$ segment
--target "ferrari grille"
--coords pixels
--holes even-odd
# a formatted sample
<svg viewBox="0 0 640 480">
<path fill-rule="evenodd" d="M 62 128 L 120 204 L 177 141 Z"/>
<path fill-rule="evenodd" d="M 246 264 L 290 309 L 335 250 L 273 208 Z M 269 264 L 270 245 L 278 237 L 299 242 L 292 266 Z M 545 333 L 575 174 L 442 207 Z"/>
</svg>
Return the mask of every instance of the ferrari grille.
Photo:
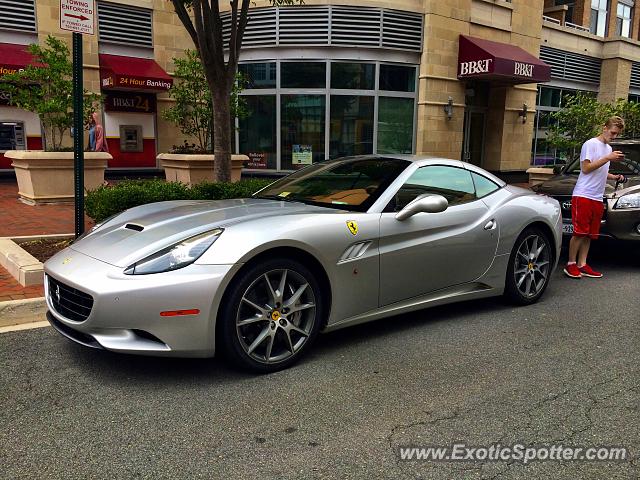
<svg viewBox="0 0 640 480">
<path fill-rule="evenodd" d="M 67 285 L 59 281 L 48 275 L 47 277 L 48 283 L 48 293 L 52 304 L 57 313 L 70 320 L 80 322 L 87 319 L 91 311 L 93 304 L 93 299 L 90 295 Z"/>
</svg>

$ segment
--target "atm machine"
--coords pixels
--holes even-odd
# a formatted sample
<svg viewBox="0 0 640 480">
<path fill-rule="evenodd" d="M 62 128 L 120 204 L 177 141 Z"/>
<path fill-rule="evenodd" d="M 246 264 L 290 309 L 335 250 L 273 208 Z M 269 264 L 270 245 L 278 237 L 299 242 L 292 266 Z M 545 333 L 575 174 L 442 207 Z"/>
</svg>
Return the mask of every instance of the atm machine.
<svg viewBox="0 0 640 480">
<path fill-rule="evenodd" d="M 8 150 L 26 150 L 26 142 L 24 128 L 24 124 L 21 122 L 16 122 L 0 121 L 0 153 L 3 153 Z"/>
</svg>

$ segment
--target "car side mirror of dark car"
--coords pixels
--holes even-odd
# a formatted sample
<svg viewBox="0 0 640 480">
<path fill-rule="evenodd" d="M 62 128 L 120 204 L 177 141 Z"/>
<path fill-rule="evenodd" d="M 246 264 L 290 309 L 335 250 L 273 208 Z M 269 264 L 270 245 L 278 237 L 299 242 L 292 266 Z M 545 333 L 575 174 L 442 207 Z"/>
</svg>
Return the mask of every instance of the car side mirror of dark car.
<svg viewBox="0 0 640 480">
<path fill-rule="evenodd" d="M 405 220 L 418 213 L 437 213 L 445 211 L 448 207 L 448 201 L 444 196 L 436 194 L 424 194 L 419 196 L 404 207 L 401 211 L 396 214 L 395 218 L 400 221 Z"/>
<path fill-rule="evenodd" d="M 563 167 L 560 165 L 555 165 L 553 168 L 553 173 L 556 175 L 560 174 L 562 171 Z"/>
</svg>

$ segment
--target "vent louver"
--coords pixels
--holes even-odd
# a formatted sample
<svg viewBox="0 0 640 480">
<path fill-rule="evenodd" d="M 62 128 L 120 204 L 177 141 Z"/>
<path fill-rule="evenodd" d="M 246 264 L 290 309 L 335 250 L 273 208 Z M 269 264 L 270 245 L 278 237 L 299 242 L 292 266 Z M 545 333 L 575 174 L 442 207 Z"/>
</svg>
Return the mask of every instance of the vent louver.
<svg viewBox="0 0 640 480">
<path fill-rule="evenodd" d="M 423 14 L 371 7 L 327 6 L 299 6 L 296 7 L 251 8 L 243 42 L 243 48 L 256 48 L 268 46 L 338 46 L 382 48 L 418 52 L 422 51 Z M 224 46 L 229 43 L 231 18 L 229 13 L 222 13 Z"/>
<path fill-rule="evenodd" d="M 640 63 L 638 62 L 632 62 L 630 85 L 631 88 L 640 89 Z"/>
<path fill-rule="evenodd" d="M 103 2 L 98 2 L 98 15 L 99 41 L 102 42 L 114 43 L 138 47 L 144 47 L 149 48 L 153 47 L 152 18 L 152 12 L 149 10 Z"/>
<path fill-rule="evenodd" d="M 578 81 L 590 83 L 599 83 L 601 72 L 601 60 L 596 58 L 560 50 L 545 46 L 541 46 L 540 53 L 540 59 L 551 66 L 551 78 Z"/>
<path fill-rule="evenodd" d="M 0 0 L 0 28 L 5 29 L 33 33 L 37 32 L 35 14 L 35 4 L 33 0 Z"/>
</svg>

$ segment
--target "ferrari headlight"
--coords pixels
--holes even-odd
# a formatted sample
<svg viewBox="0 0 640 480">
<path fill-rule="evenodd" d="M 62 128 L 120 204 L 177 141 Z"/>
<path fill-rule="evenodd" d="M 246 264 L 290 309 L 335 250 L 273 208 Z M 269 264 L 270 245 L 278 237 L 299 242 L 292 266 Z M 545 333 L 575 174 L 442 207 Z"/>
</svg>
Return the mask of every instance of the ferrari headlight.
<svg viewBox="0 0 640 480">
<path fill-rule="evenodd" d="M 621 196 L 617 201 L 614 208 L 617 209 L 640 208 L 640 192 L 634 193 Z"/>
<path fill-rule="evenodd" d="M 182 268 L 196 261 L 218 238 L 224 229 L 216 229 L 189 238 L 162 250 L 148 257 L 137 262 L 126 269 L 124 273 L 130 275 L 138 275 L 158 273 L 170 271 Z"/>
</svg>

